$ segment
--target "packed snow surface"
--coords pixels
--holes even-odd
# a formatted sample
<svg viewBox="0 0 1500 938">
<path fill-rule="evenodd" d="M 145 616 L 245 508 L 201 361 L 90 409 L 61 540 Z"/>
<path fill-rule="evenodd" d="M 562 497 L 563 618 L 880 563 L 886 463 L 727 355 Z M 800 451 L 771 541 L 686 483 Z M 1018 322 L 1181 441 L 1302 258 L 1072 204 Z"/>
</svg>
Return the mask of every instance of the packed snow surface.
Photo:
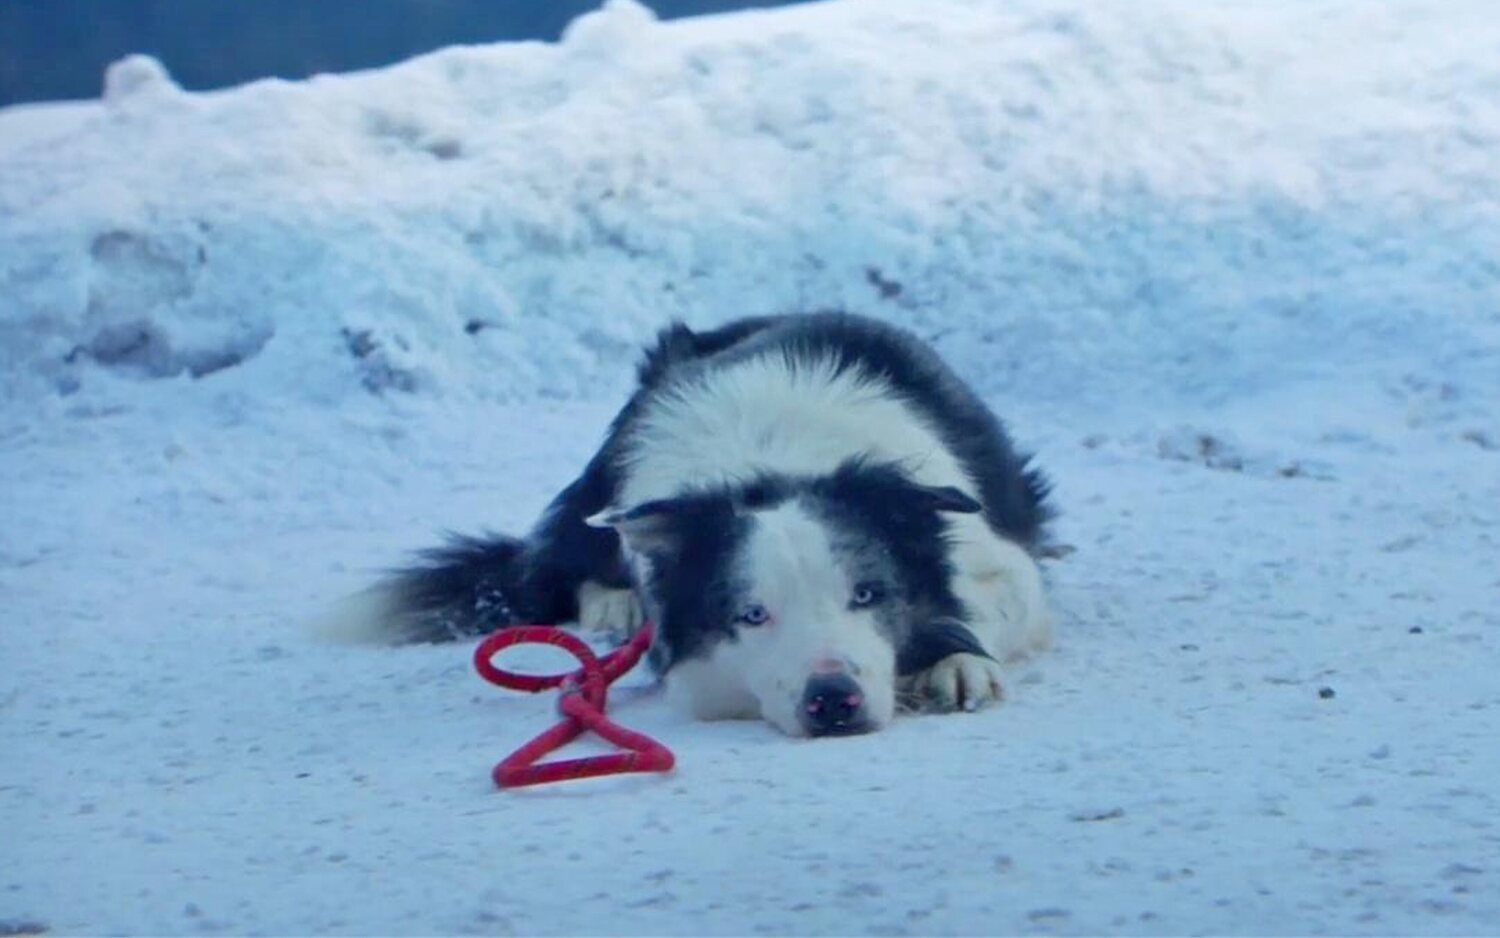
<svg viewBox="0 0 1500 938">
<path fill-rule="evenodd" d="M 1500 214 L 1500 22 L 1488 0 L 1079 3 L 850 0 L 662 25 L 641 6 L 617 0 L 574 24 L 561 43 L 453 48 L 383 70 L 190 95 L 144 56 L 112 65 L 99 100 L 0 112 L 0 933 L 243 933 L 1492 933 L 1500 929 Z M 619 717 L 677 750 L 673 775 L 494 793 L 488 767 L 555 717 L 551 699 L 518 697 L 478 682 L 465 644 L 392 650 L 327 646 L 305 624 L 443 530 L 522 530 L 589 455 L 628 384 L 636 346 L 671 317 L 706 326 L 743 314 L 831 307 L 883 316 L 933 340 L 1057 480 L 1056 650 L 1012 669 L 1007 703 L 979 714 L 906 718 L 872 737 L 792 742 L 762 723 L 691 724 L 639 679 L 615 696 Z"/>
</svg>

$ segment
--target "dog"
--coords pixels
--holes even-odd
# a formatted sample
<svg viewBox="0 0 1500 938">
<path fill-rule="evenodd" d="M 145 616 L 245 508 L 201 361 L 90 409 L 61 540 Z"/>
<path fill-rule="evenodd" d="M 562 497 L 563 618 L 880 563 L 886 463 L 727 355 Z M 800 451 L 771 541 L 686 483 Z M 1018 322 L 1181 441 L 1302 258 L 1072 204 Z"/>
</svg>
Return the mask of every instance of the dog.
<svg viewBox="0 0 1500 938">
<path fill-rule="evenodd" d="M 699 719 L 764 719 L 791 736 L 845 735 L 880 729 L 900 710 L 973 710 L 1002 698 L 1002 663 L 1047 646 L 1051 629 L 1037 557 L 1052 513 L 1047 480 L 1013 445 L 1001 423 L 928 345 L 899 327 L 847 313 L 828 312 L 747 318 L 699 333 L 678 322 L 662 331 L 638 368 L 638 385 L 583 472 L 555 498 L 528 536 L 457 537 L 374 587 L 361 627 L 366 636 L 393 643 L 447 641 L 521 623 L 575 623 L 584 629 L 631 633 L 648 619 L 656 626 L 648 659 L 674 699 Z"/>
</svg>

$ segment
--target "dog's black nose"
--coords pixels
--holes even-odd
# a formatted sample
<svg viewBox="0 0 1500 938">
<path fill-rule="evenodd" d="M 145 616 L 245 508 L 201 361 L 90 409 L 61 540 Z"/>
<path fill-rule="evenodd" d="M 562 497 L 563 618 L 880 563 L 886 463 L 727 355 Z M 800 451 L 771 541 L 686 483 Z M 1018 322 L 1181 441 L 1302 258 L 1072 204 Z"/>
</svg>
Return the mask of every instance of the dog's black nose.
<svg viewBox="0 0 1500 938">
<path fill-rule="evenodd" d="M 810 736 L 855 734 L 866 731 L 869 727 L 865 714 L 863 691 L 855 680 L 844 672 L 818 673 L 809 678 L 804 691 L 800 716 L 804 727 Z"/>
</svg>

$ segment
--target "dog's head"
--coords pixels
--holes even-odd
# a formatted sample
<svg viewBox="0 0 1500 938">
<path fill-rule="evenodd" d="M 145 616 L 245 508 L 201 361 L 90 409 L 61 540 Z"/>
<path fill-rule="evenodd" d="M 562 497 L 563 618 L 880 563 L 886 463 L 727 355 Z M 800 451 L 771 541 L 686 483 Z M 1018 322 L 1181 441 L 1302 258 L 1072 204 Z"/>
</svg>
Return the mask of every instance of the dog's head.
<svg viewBox="0 0 1500 938">
<path fill-rule="evenodd" d="M 946 514 L 980 512 L 980 504 L 958 489 L 921 486 L 895 466 L 851 461 L 830 475 L 810 478 L 766 476 L 738 486 L 699 491 L 601 513 L 590 522 L 615 528 L 623 539 L 646 613 L 657 625 L 653 658 L 667 676 L 668 689 L 704 718 L 761 716 L 790 735 L 834 735 L 874 730 L 890 722 L 896 707 L 896 660 L 916 624 L 963 613 L 952 591 Z"/>
</svg>

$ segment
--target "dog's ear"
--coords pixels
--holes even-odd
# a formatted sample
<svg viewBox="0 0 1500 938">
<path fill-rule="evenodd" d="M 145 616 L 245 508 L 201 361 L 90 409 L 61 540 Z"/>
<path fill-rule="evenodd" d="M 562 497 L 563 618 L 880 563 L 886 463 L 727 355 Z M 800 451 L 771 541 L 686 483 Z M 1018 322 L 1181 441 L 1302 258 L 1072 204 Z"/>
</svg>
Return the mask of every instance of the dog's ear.
<svg viewBox="0 0 1500 938">
<path fill-rule="evenodd" d="M 598 528 L 612 528 L 621 536 L 629 550 L 640 553 L 658 554 L 675 552 L 681 545 L 686 535 L 694 524 L 714 521 L 710 516 L 716 511 L 727 510 L 727 505 L 701 498 L 671 498 L 648 501 L 628 508 L 611 508 L 584 519 L 588 525 Z"/>
<path fill-rule="evenodd" d="M 981 512 L 983 508 L 982 504 L 958 488 L 949 486 L 939 487 L 917 486 L 922 506 L 935 511 L 972 514 Z"/>
</svg>

